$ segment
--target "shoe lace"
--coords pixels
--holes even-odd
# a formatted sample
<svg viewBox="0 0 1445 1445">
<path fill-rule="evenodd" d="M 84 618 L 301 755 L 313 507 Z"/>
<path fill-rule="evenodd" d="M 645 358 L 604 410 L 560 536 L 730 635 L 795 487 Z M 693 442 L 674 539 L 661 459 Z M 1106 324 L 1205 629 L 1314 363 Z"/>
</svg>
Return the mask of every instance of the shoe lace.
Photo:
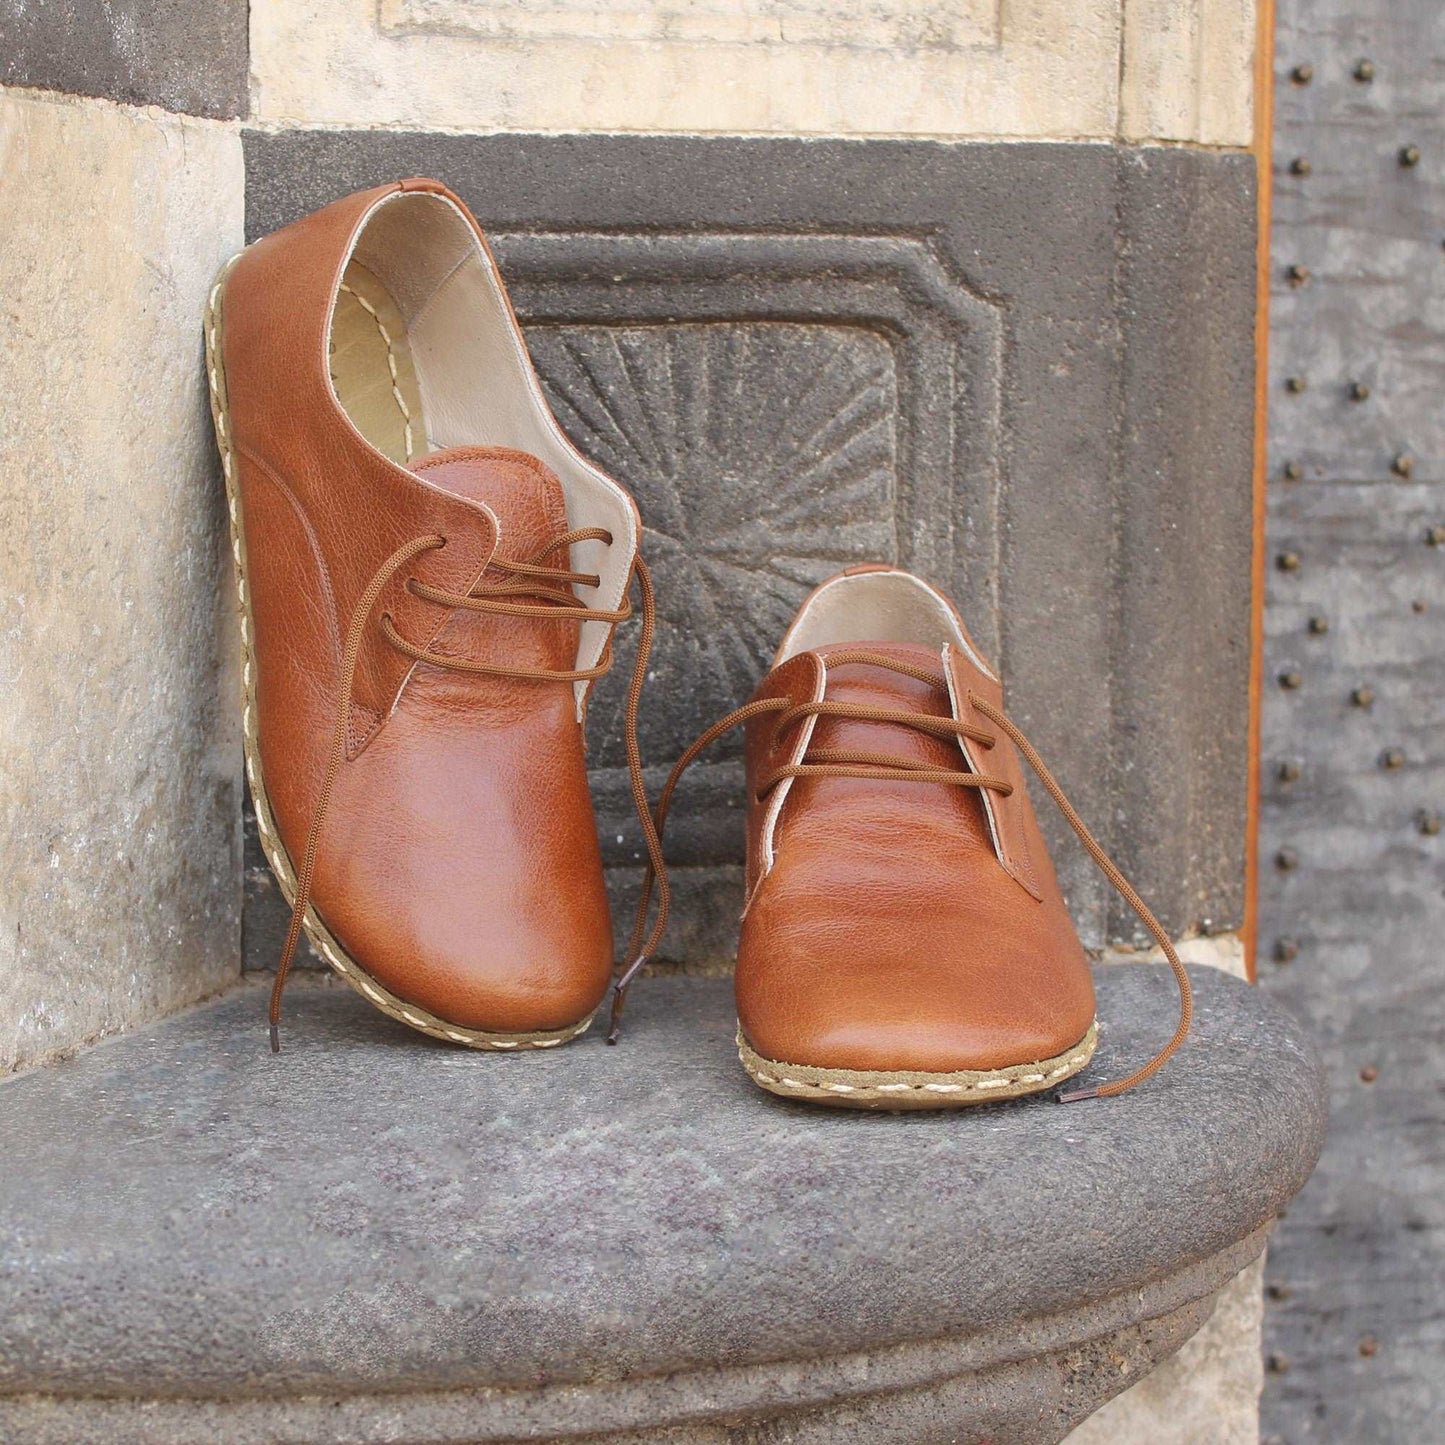
<svg viewBox="0 0 1445 1445">
<path fill-rule="evenodd" d="M 1124 1094 L 1159 1071 L 1188 1036 L 1192 1021 L 1192 992 L 1186 970 L 1163 926 L 1091 833 L 1025 734 L 1001 711 L 971 691 L 967 695 L 972 706 L 1015 744 L 1099 869 L 1146 926 L 1168 961 L 1178 986 L 1181 1012 L 1173 1036 L 1149 1062 L 1117 1081 L 1060 1092 L 1059 1103 Z M 772 737 L 773 746 L 788 730 L 807 719 L 819 716 L 893 724 L 937 737 L 969 739 L 989 751 L 997 744 L 997 735 L 950 717 L 829 700 L 796 704 L 783 697 L 753 701 L 735 709 L 703 731 L 678 759 L 659 795 L 652 821 L 660 845 L 675 788 L 688 767 L 713 743 L 739 725 L 769 713 L 777 714 Z M 810 748 L 799 763 L 778 767 L 760 779 L 755 793 L 758 803 L 787 778 L 858 778 L 931 783 L 988 790 L 1007 796 L 1013 788 L 1006 780 L 988 774 L 935 767 L 887 754 L 845 749 Z M 660 944 L 668 921 L 670 893 L 665 873 L 649 862 L 627 955 L 634 960 L 615 983 L 608 1042 L 615 1042 L 626 989 Z M 941 672 L 865 650 L 851 650 L 828 654 L 830 668 L 855 663 L 883 668 L 946 689 Z M 660 902 L 650 931 L 646 926 L 655 881 Z"/>
<path fill-rule="evenodd" d="M 574 585 L 598 587 L 599 576 L 546 564 L 550 556 L 577 543 L 595 540 L 611 546 L 613 535 L 604 528 L 580 528 L 561 535 L 521 562 L 493 557 L 480 581 L 465 593 L 455 593 L 409 577 L 406 588 L 413 596 L 449 611 L 556 619 L 578 624 L 593 621 L 615 624 L 633 615 L 630 602 L 625 595 L 619 608 L 610 610 L 587 606 L 572 590 Z M 369 619 L 384 588 L 399 571 L 422 553 L 446 546 L 443 536 L 429 535 L 413 539 L 397 549 L 379 567 L 354 608 L 345 637 L 331 746 L 318 798 L 309 825 L 288 928 L 270 998 L 269 1014 L 271 1050 L 278 1053 L 282 998 L 311 900 L 317 856 L 332 795 L 346 755 L 357 662 Z M 655 595 L 648 570 L 640 556 L 634 558 L 632 573 L 639 585 L 642 618 L 638 646 L 625 708 L 624 727 L 632 791 L 648 852 L 650 874 L 666 878 L 661 846 L 648 805 L 637 733 L 641 696 L 656 625 Z M 399 633 L 390 614 L 382 614 L 379 631 L 389 645 L 413 660 L 459 672 L 543 683 L 589 681 L 606 674 L 613 662 L 610 635 L 597 664 L 589 668 L 561 669 L 511 667 L 448 655 L 414 644 Z"/>
</svg>

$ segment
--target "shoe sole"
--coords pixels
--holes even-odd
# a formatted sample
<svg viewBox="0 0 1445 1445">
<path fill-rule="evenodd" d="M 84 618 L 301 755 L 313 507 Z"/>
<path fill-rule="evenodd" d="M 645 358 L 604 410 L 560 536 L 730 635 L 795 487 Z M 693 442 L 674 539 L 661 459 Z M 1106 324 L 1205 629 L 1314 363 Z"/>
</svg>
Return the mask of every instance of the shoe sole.
<svg viewBox="0 0 1445 1445">
<path fill-rule="evenodd" d="M 1020 1097 L 1052 1088 L 1083 1069 L 1093 1056 L 1097 1041 L 1097 1025 L 1094 1021 L 1080 1041 L 1057 1057 L 995 1070 L 945 1072 L 852 1070 L 801 1065 L 767 1059 L 753 1050 L 739 1026 L 737 1040 L 739 1058 L 750 1078 L 761 1088 L 781 1097 L 841 1108 L 903 1110 L 955 1108 Z"/>
<path fill-rule="evenodd" d="M 243 731 L 244 757 L 262 848 L 288 905 L 294 906 L 296 873 L 275 826 L 261 770 L 256 719 L 255 670 L 252 652 L 253 624 L 246 573 L 246 548 L 227 405 L 226 383 L 221 352 L 225 282 L 239 255 L 222 266 L 209 293 L 205 319 L 205 352 L 213 422 L 225 483 L 242 643 Z M 302 925 L 307 936 L 328 965 L 382 1013 L 428 1036 L 480 1050 L 511 1051 L 555 1048 L 585 1033 L 596 1012 L 563 1029 L 517 1033 L 480 1030 L 453 1024 L 395 996 L 348 955 L 309 905 Z"/>
</svg>

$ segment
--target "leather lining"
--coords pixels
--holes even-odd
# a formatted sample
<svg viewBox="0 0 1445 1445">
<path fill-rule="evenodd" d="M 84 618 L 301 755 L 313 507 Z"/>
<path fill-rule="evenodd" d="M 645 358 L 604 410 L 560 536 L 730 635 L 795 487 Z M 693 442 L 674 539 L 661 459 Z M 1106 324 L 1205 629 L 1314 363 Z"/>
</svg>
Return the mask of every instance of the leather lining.
<svg viewBox="0 0 1445 1445">
<path fill-rule="evenodd" d="M 935 652 L 951 642 L 989 676 L 994 676 L 971 642 L 954 608 L 944 596 L 915 575 L 893 569 L 875 568 L 843 573 L 818 586 L 806 600 L 783 640 L 774 659 L 774 667 L 800 653 L 832 645 L 905 643 L 926 645 Z"/>
<path fill-rule="evenodd" d="M 347 266 L 332 314 L 329 350 L 331 383 L 339 402 L 364 438 L 393 461 L 404 467 L 427 448 L 423 401 L 410 352 L 405 322 L 395 301 L 380 280 L 355 259 Z"/>
<path fill-rule="evenodd" d="M 579 588 L 577 593 L 590 608 L 615 611 L 626 592 L 640 532 L 634 506 L 623 489 L 578 453 L 553 416 L 533 372 L 524 341 L 488 250 L 467 216 L 449 197 L 436 191 L 406 189 L 383 196 L 363 218 L 346 263 L 363 265 L 391 299 L 403 323 L 404 336 L 394 339 L 413 365 L 425 433 L 416 435 L 414 452 L 462 446 L 504 447 L 533 454 L 557 474 L 572 530 L 605 528 L 617 541 L 611 548 L 584 542 L 574 551 L 573 568 L 599 576 L 598 588 Z M 576 668 L 589 671 L 601 657 L 610 630 L 605 623 L 588 622 L 580 626 Z M 589 684 L 575 683 L 579 717 Z M 373 445 L 378 444 L 353 415 L 353 421 Z"/>
</svg>

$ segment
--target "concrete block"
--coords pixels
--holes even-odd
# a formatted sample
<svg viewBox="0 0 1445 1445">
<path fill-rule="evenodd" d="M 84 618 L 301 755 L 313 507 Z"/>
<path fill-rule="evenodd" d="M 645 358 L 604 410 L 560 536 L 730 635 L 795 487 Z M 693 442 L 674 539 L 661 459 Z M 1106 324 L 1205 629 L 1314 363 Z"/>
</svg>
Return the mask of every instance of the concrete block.
<svg viewBox="0 0 1445 1445">
<path fill-rule="evenodd" d="M 200 316 L 213 271 L 241 243 L 243 174 L 239 138 L 224 126 L 99 102 L 9 90 L 0 93 L 0 213 L 6 218 L 0 268 L 4 369 L 0 430 L 0 865 L 0 1072 L 36 1062 L 215 991 L 237 974 L 240 861 L 239 741 L 221 491 L 214 470 L 201 362 Z"/>
</svg>

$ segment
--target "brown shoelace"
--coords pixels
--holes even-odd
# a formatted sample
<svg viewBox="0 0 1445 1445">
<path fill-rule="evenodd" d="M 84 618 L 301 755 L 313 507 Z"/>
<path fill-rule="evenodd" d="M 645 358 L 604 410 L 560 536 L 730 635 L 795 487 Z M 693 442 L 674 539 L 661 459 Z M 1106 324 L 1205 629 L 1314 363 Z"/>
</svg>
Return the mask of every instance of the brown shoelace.
<svg viewBox="0 0 1445 1445">
<path fill-rule="evenodd" d="M 1146 1064 L 1118 1081 L 1061 1092 L 1059 1103 L 1123 1094 L 1156 1074 L 1185 1040 L 1192 1024 L 1192 993 L 1186 970 L 1162 925 L 1089 831 L 1028 739 L 1002 712 L 971 692 L 968 701 L 1016 745 L 1103 874 L 1142 920 L 1168 960 L 1180 990 L 1180 1017 L 1172 1039 Z M 660 842 L 674 790 L 684 772 L 708 746 L 737 726 L 763 714 L 776 713 L 773 741 L 806 718 L 823 716 L 894 724 L 941 738 L 968 738 L 987 750 L 996 745 L 997 737 L 955 719 L 867 705 L 825 701 L 795 705 L 784 698 L 746 703 L 706 729 L 679 758 L 660 793 L 654 815 L 655 832 Z M 756 792 L 759 802 L 784 779 L 814 777 L 859 778 L 930 783 L 992 790 L 1006 796 L 1013 790 L 1005 780 L 985 774 L 931 767 L 911 760 L 873 752 L 811 748 L 800 763 L 778 768 L 761 779 Z M 666 876 L 649 863 L 628 954 L 634 960 L 615 985 L 609 1042 L 614 1041 L 626 987 L 660 944 L 667 922 L 670 899 Z M 880 667 L 947 689 L 940 672 L 863 650 L 830 654 L 829 667 L 857 663 Z M 656 876 L 660 906 L 645 947 L 641 946 Z"/>
<path fill-rule="evenodd" d="M 590 608 L 571 590 L 574 585 L 598 587 L 599 576 L 544 564 L 552 554 L 587 540 L 612 545 L 612 533 L 600 528 L 582 528 L 563 534 L 522 562 L 493 558 L 483 577 L 467 594 L 457 594 L 410 578 L 407 585 L 412 595 L 446 610 L 556 619 L 579 624 L 593 620 L 614 624 L 630 617 L 632 609 L 626 597 L 618 610 Z M 370 615 L 383 589 L 399 570 L 422 553 L 446 546 L 441 536 L 423 536 L 398 548 L 378 569 L 353 611 L 345 640 L 332 744 L 298 876 L 290 923 L 271 995 L 269 1015 L 272 1051 L 278 1053 L 281 1003 L 311 896 L 317 852 L 331 796 L 345 756 L 358 655 Z M 655 599 L 649 572 L 639 555 L 633 565 L 642 600 L 641 632 L 625 709 L 625 734 L 632 789 L 649 855 L 649 874 L 666 879 L 661 846 L 647 801 L 637 729 L 642 689 L 655 629 Z M 389 645 L 416 661 L 461 672 L 543 683 L 589 681 L 610 669 L 612 654 L 610 638 L 597 665 L 587 669 L 551 669 L 508 667 L 436 653 L 401 636 L 389 615 L 382 615 L 379 629 Z M 497 581 L 486 580 L 493 571 L 503 574 Z"/>
</svg>

